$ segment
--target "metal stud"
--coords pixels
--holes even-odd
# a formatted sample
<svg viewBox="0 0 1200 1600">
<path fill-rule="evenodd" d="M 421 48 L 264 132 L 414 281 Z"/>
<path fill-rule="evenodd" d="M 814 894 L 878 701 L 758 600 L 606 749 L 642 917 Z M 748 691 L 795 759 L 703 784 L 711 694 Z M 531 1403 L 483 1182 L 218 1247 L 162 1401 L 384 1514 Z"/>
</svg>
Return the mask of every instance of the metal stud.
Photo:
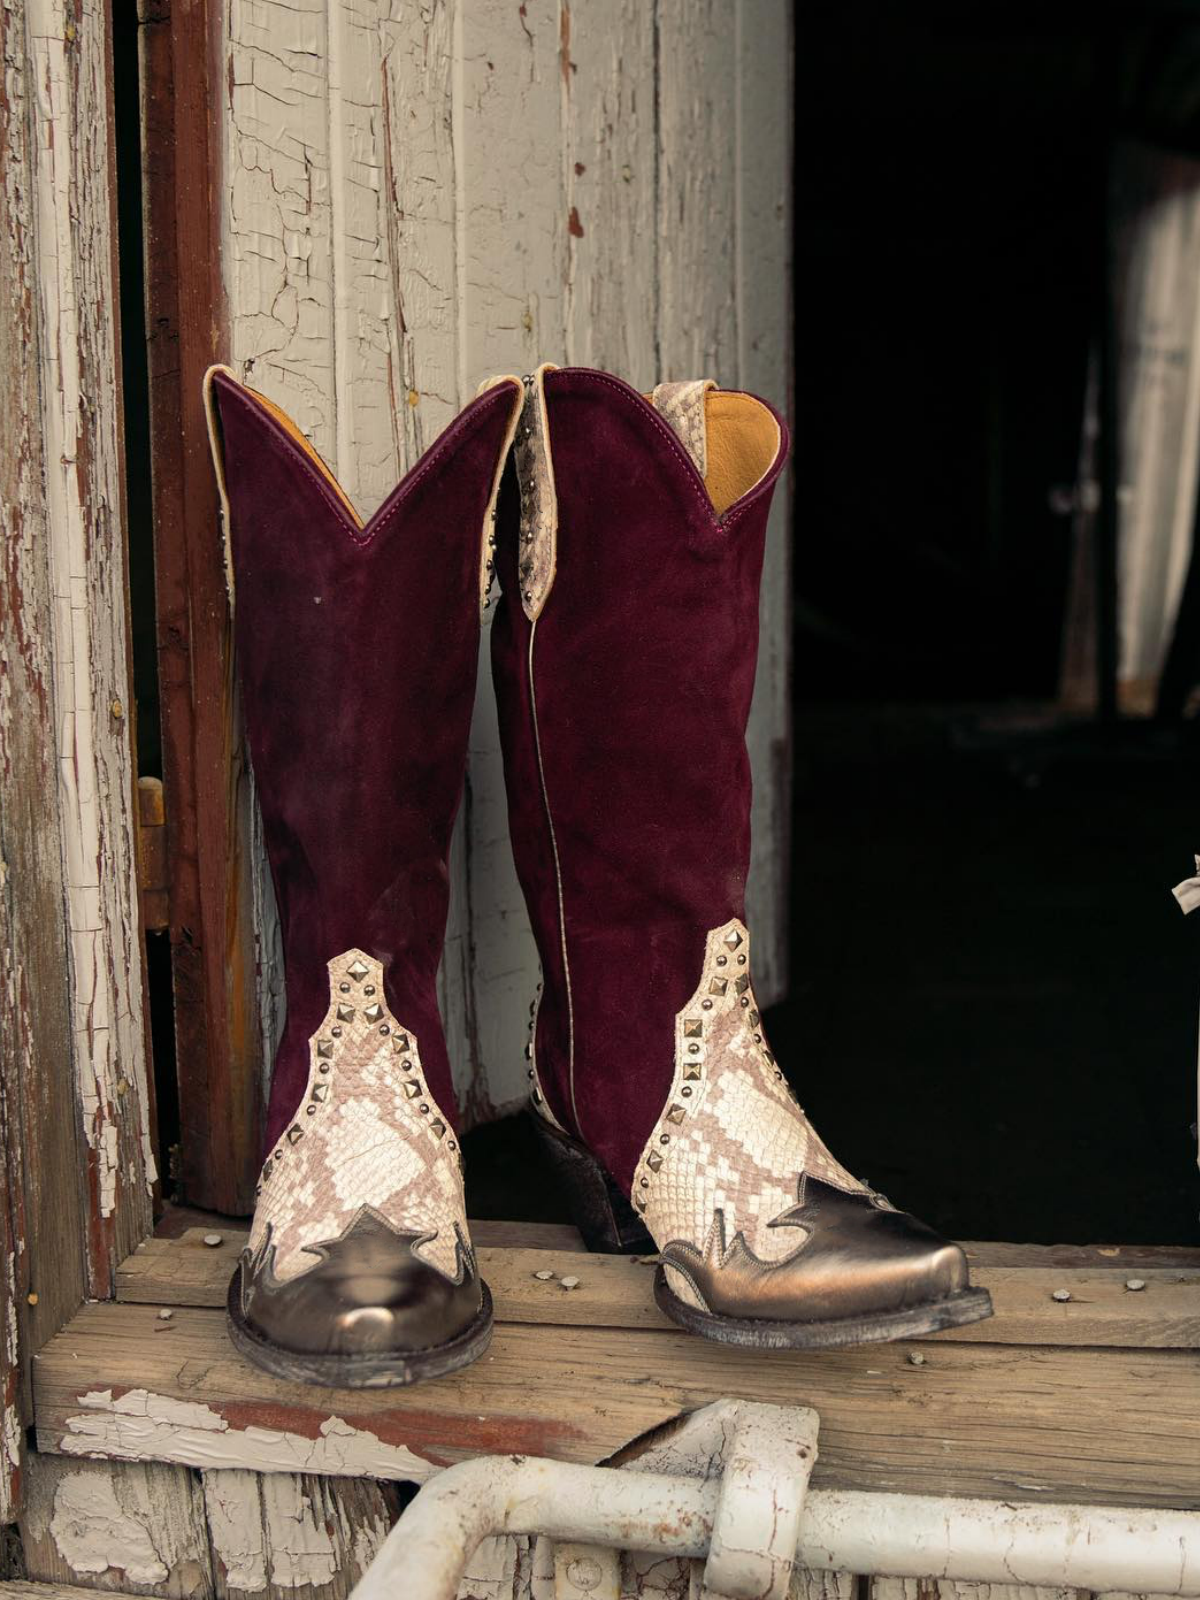
<svg viewBox="0 0 1200 1600">
<path fill-rule="evenodd" d="M 378 1032 L 382 1035 L 386 1035 L 390 1033 L 390 1024 L 384 1023 L 380 1025 Z"/>
<path fill-rule="evenodd" d="M 364 995 L 371 996 L 375 994 L 376 990 L 375 985 L 369 985 L 364 988 Z"/>
<path fill-rule="evenodd" d="M 414 1070 L 414 1061 L 410 1058 L 405 1058 L 400 1064 L 402 1071 L 409 1072 Z"/>
<path fill-rule="evenodd" d="M 665 1133 L 659 1136 L 659 1140 L 660 1144 L 666 1145 L 670 1143 L 670 1136 Z"/>
<path fill-rule="evenodd" d="M 448 1147 L 451 1151 L 455 1151 L 457 1148 L 456 1142 L 451 1138 L 448 1142 Z"/>
<path fill-rule="evenodd" d="M 402 1053 L 409 1048 L 409 1041 L 408 1036 L 402 1033 L 399 1033 L 393 1037 L 393 1048 L 396 1053 Z"/>
<path fill-rule="evenodd" d="M 328 1059 L 332 1057 L 333 1053 L 333 1045 L 327 1041 L 321 1040 L 317 1044 L 316 1051 L 317 1057 L 321 1059 Z"/>
<path fill-rule="evenodd" d="M 355 1015 L 355 1011 L 353 1007 L 344 1004 L 340 1004 L 337 1009 L 337 1016 L 340 1021 L 344 1023 L 352 1021 Z"/>
<path fill-rule="evenodd" d="M 306 1113 L 309 1117 L 316 1113 L 317 1107 L 315 1104 L 309 1104 L 306 1108 Z"/>
<path fill-rule="evenodd" d="M 725 937 L 723 943 L 731 950 L 736 950 L 743 942 L 742 935 L 736 929 L 732 929 Z"/>
<path fill-rule="evenodd" d="M 525 1060 L 532 1060 L 532 1045 L 528 1044 L 524 1047 Z"/>
<path fill-rule="evenodd" d="M 748 974 L 741 974 L 736 978 L 734 986 L 737 993 L 742 994 L 748 989 L 750 981 Z"/>
<path fill-rule="evenodd" d="M 539 1089 L 535 1088 L 532 1095 L 532 1098 L 535 1104 L 542 1104 L 543 1100 L 543 1096 Z"/>
<path fill-rule="evenodd" d="M 642 1212 L 645 1212 L 647 1208 L 647 1202 L 642 1196 L 637 1195 L 634 1202 L 637 1209 Z"/>
<path fill-rule="evenodd" d="M 760 1044 L 764 1041 L 761 1033 L 756 1032 L 753 1037 L 756 1044 Z"/>
<path fill-rule="evenodd" d="M 760 1013 L 756 1010 L 752 1010 L 749 1019 L 751 1026 L 757 1027 L 760 1021 Z"/>
<path fill-rule="evenodd" d="M 685 1110 L 682 1106 L 674 1105 L 669 1108 L 665 1118 L 670 1123 L 678 1125 L 684 1120 Z"/>
<path fill-rule="evenodd" d="M 690 1081 L 696 1081 L 701 1079 L 702 1075 L 698 1064 L 692 1063 L 686 1063 L 684 1071 L 684 1079 Z"/>
<path fill-rule="evenodd" d="M 373 1003 L 364 1008 L 363 1015 L 368 1022 L 374 1024 L 380 1021 L 383 1015 L 382 1008 L 378 1003 Z"/>
<path fill-rule="evenodd" d="M 319 1066 L 319 1071 L 323 1074 L 329 1073 L 331 1069 L 328 1062 L 322 1062 Z"/>
<path fill-rule="evenodd" d="M 361 982 L 363 978 L 369 975 L 369 968 L 358 959 L 347 969 L 348 976 L 357 982 Z"/>
<path fill-rule="evenodd" d="M 282 1159 L 284 1153 L 282 1148 L 277 1148 L 274 1153 L 274 1159 L 277 1161 Z M 297 1137 L 300 1137 L 300 1129 L 295 1130 Z"/>
<path fill-rule="evenodd" d="M 690 1086 L 684 1085 L 681 1089 L 681 1095 L 685 1097 L 689 1097 L 692 1095 L 693 1091 Z"/>
<path fill-rule="evenodd" d="M 685 1019 L 683 1032 L 685 1037 L 700 1038 L 703 1033 L 703 1024 L 701 1019 Z"/>
<path fill-rule="evenodd" d="M 716 959 L 717 966 L 727 966 L 728 959 L 725 955 L 718 955 Z"/>
<path fill-rule="evenodd" d="M 644 1177 L 639 1180 L 639 1187 L 648 1189 L 650 1180 Z"/>
<path fill-rule="evenodd" d="M 703 1010 L 710 1011 L 713 1007 L 713 1000 L 706 998 L 701 1002 Z"/>
<path fill-rule="evenodd" d="M 728 988 L 728 979 L 723 977 L 714 977 L 710 984 L 710 993 L 720 996 L 724 996 Z"/>
<path fill-rule="evenodd" d="M 322 1083 L 318 1083 L 312 1087 L 312 1097 L 315 1101 L 322 1102 L 328 1099 L 330 1091 L 328 1084 Z"/>
<path fill-rule="evenodd" d="M 435 1119 L 431 1124 L 431 1130 L 439 1140 L 443 1137 L 446 1131 L 446 1124 L 439 1119 Z"/>
<path fill-rule="evenodd" d="M 349 993 L 351 987 L 349 983 L 344 982 L 339 985 L 339 991 L 342 993 Z"/>
<path fill-rule="evenodd" d="M 663 1164 L 663 1157 L 656 1152 L 652 1152 L 647 1158 L 647 1164 L 653 1172 L 660 1170 Z"/>
<path fill-rule="evenodd" d="M 300 1126 L 297 1124 L 289 1128 L 286 1136 L 289 1142 L 294 1144 L 300 1140 L 303 1136 L 303 1132 Z M 277 1152 L 277 1159 L 280 1154 L 283 1152 Z"/>
<path fill-rule="evenodd" d="M 742 995 L 740 1002 L 742 1008 L 749 1008 L 750 1002 L 748 995 Z"/>
<path fill-rule="evenodd" d="M 405 1095 L 411 1099 L 416 1097 L 420 1092 L 420 1084 L 415 1081 L 408 1081 L 403 1084 Z"/>
<path fill-rule="evenodd" d="M 336 1025 L 331 1028 L 331 1035 L 336 1038 L 342 1036 L 343 1030 L 341 1026 Z"/>
<path fill-rule="evenodd" d="M 747 958 L 745 954 L 740 954 L 737 958 L 739 964 L 744 966 L 746 964 Z"/>
</svg>

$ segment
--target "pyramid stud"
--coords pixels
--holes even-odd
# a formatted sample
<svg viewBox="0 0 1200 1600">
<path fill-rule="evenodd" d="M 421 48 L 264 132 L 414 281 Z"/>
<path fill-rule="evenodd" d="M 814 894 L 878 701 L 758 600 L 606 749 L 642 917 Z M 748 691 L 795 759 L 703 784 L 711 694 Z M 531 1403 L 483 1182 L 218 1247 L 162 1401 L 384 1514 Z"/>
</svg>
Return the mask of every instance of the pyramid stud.
<svg viewBox="0 0 1200 1600">
<path fill-rule="evenodd" d="M 683 1076 L 686 1081 L 696 1081 L 702 1078 L 702 1074 L 698 1064 L 694 1063 L 686 1063 Z"/>
<path fill-rule="evenodd" d="M 684 1120 L 685 1110 L 682 1106 L 676 1105 L 672 1105 L 668 1111 L 665 1119 L 672 1124 L 680 1124 Z"/>
<path fill-rule="evenodd" d="M 698 1038 L 702 1036 L 703 1032 L 703 1024 L 701 1019 L 690 1018 L 685 1020 L 684 1025 L 684 1036 L 691 1038 Z"/>
<path fill-rule="evenodd" d="M 723 977 L 714 977 L 710 984 L 710 993 L 720 996 L 724 996 L 728 989 L 728 979 Z"/>
<path fill-rule="evenodd" d="M 382 1018 L 383 1014 L 382 1007 L 377 1003 L 373 1003 L 364 1008 L 364 1016 L 368 1022 L 373 1024 L 379 1022 Z"/>
<path fill-rule="evenodd" d="M 407 1035 L 401 1033 L 394 1036 L 393 1041 L 393 1048 L 396 1053 L 404 1053 L 409 1047 L 409 1039 Z"/>
<path fill-rule="evenodd" d="M 731 950 L 736 950 L 743 942 L 743 937 L 736 929 L 732 929 L 725 937 L 723 943 Z"/>
<path fill-rule="evenodd" d="M 337 1009 L 337 1013 L 338 1020 L 344 1023 L 352 1021 L 355 1015 L 355 1011 L 353 1007 L 344 1004 L 340 1004 Z"/>
<path fill-rule="evenodd" d="M 652 1152 L 647 1158 L 647 1164 L 653 1172 L 660 1170 L 663 1164 L 663 1157 L 657 1152 Z"/>
<path fill-rule="evenodd" d="M 347 969 L 348 976 L 352 978 L 355 982 L 360 982 L 369 975 L 369 968 L 357 958 L 354 963 Z"/>
<path fill-rule="evenodd" d="M 290 1144 L 294 1144 L 300 1140 L 303 1136 L 303 1132 L 301 1128 L 298 1124 L 294 1124 L 288 1131 L 286 1136 Z"/>
<path fill-rule="evenodd" d="M 748 975 L 744 974 L 738 977 L 735 981 L 735 990 L 739 995 L 743 993 L 748 989 L 750 980 Z"/>
<path fill-rule="evenodd" d="M 312 1097 L 315 1101 L 322 1102 L 329 1098 L 329 1085 L 325 1083 L 318 1083 L 312 1087 Z"/>
<path fill-rule="evenodd" d="M 410 1099 L 414 1098 L 421 1092 L 419 1083 L 413 1080 L 409 1080 L 403 1084 L 405 1095 Z"/>
<path fill-rule="evenodd" d="M 446 1124 L 439 1119 L 435 1119 L 431 1124 L 431 1130 L 439 1140 L 443 1137 L 446 1131 Z"/>
<path fill-rule="evenodd" d="M 757 1027 L 760 1021 L 760 1013 L 756 1010 L 751 1010 L 749 1016 L 749 1021 L 752 1027 Z"/>
<path fill-rule="evenodd" d="M 317 1042 L 316 1053 L 318 1058 L 323 1059 L 330 1059 L 333 1054 L 333 1046 L 331 1042 L 322 1040 Z"/>
</svg>

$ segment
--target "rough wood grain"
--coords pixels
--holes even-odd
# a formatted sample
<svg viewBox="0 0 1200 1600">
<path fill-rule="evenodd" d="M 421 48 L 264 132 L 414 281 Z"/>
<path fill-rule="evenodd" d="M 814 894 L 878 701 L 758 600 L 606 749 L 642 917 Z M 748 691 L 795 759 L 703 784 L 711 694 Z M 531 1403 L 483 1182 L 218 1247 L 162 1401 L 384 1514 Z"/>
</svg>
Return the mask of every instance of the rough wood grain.
<svg viewBox="0 0 1200 1600">
<path fill-rule="evenodd" d="M 939 1340 L 1008 1344 L 1180 1349 L 1200 1349 L 1200 1262 L 1190 1272 L 1174 1268 L 1144 1268 L 1136 1279 L 1112 1268 L 980 1267 L 975 1280 L 992 1292 L 995 1317 L 939 1336 Z M 542 1241 L 529 1247 L 516 1242 L 497 1246 L 481 1242 L 476 1243 L 481 1270 L 492 1289 L 498 1321 L 600 1328 L 672 1328 L 653 1300 L 654 1267 L 649 1258 L 564 1253 Z M 123 1263 L 118 1275 L 118 1298 L 132 1303 L 210 1307 L 223 1306 L 229 1277 L 246 1237 L 238 1231 L 225 1230 L 216 1248 L 203 1243 L 216 1235 L 193 1232 L 176 1241 L 149 1240 Z"/>
<path fill-rule="evenodd" d="M 10 388 L 0 421 L 0 489 L 6 521 L 0 603 L 0 1041 L 4 1136 L 2 1204 L 4 1368 L 0 1436 L 0 1517 L 13 1512 L 20 1429 L 19 1389 L 28 1353 L 63 1324 L 85 1292 L 108 1292 L 114 1267 L 149 1225 L 150 1154 L 142 1015 L 141 949 L 134 867 L 135 835 L 114 280 L 107 11 L 99 2 L 59 9 L 43 0 L 26 0 L 2 11 L 5 77 L 0 116 L 5 232 L 0 268 L 0 347 Z"/>
<path fill-rule="evenodd" d="M 25 50 L 32 80 L 35 308 L 41 387 L 40 422 L 45 519 L 42 550 L 51 596 L 52 691 L 70 980 L 71 1052 L 85 1143 L 90 1281 L 93 1292 L 106 1293 L 117 1262 L 149 1228 L 153 1158 L 150 1146 L 142 1000 L 140 917 L 136 884 L 136 838 L 118 374 L 108 18 L 104 3 L 80 3 L 70 23 L 50 0 L 25 0 Z"/>
<path fill-rule="evenodd" d="M 500 1325 L 488 1356 L 466 1371 L 433 1387 L 383 1393 L 323 1391 L 271 1381 L 235 1356 L 220 1311 L 180 1308 L 164 1323 L 154 1307 L 113 1303 L 85 1306 L 35 1361 L 35 1402 L 39 1447 L 52 1452 L 175 1460 L 204 1467 L 231 1465 L 422 1480 L 435 1467 L 470 1455 L 512 1450 L 594 1462 L 682 1412 L 731 1394 L 772 1402 L 812 1404 L 822 1416 L 822 1482 L 899 1491 L 1029 1496 L 1040 1499 L 1188 1507 L 1200 1499 L 1200 1378 L 1192 1352 L 1040 1348 L 928 1341 L 919 1346 L 924 1362 L 912 1365 L 909 1344 L 805 1355 L 738 1353 L 671 1331 L 556 1327 L 551 1339 L 541 1326 Z"/>
<path fill-rule="evenodd" d="M 251 1210 L 259 1151 L 263 1013 L 273 988 L 256 983 L 258 960 L 253 910 L 259 887 L 253 867 L 256 814 L 240 735 L 217 506 L 200 395 L 202 372 L 225 351 L 218 196 L 224 193 L 217 97 L 226 95 L 225 75 L 216 76 L 217 6 L 142 0 L 141 48 L 146 292 L 151 416 L 159 677 L 171 890 L 170 916 L 181 1131 L 178 1178 L 189 1201 L 242 1214 Z"/>
<path fill-rule="evenodd" d="M 209 1600 L 213 1593 L 211 1556 L 199 1488 L 192 1473 L 180 1466 L 78 1460 L 34 1454 L 29 1458 L 26 1503 L 20 1525 L 28 1576 L 35 1581 L 127 1594 L 159 1595 L 172 1600 Z"/>
<path fill-rule="evenodd" d="M 204 1503 L 213 1558 L 215 1594 L 225 1600 L 344 1600 L 370 1564 L 399 1513 L 399 1494 L 392 1485 L 367 1479 L 324 1478 L 288 1473 L 260 1474 L 247 1470 L 218 1469 L 202 1473 Z"/>
</svg>

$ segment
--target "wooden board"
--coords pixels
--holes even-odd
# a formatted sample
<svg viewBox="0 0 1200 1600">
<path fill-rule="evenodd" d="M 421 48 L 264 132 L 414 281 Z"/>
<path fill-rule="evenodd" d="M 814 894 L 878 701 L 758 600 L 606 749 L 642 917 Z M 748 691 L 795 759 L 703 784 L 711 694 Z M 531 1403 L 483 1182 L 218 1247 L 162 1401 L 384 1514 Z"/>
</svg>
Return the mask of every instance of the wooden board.
<svg viewBox="0 0 1200 1600">
<path fill-rule="evenodd" d="M 341 1392 L 275 1382 L 240 1359 L 229 1346 L 221 1311 L 177 1308 L 165 1322 L 154 1306 L 109 1303 L 85 1306 L 35 1362 L 35 1415 L 39 1448 L 55 1452 L 176 1460 L 205 1467 L 233 1465 L 420 1479 L 435 1467 L 475 1454 L 518 1451 L 577 1461 L 600 1461 L 647 1430 L 712 1400 L 730 1395 L 816 1407 L 822 1416 L 821 1479 L 827 1483 L 911 1492 L 981 1494 L 1183 1507 L 1200 1505 L 1200 1369 L 1191 1351 L 1010 1346 L 931 1341 L 807 1355 L 740 1353 L 668 1330 L 500 1324 L 489 1355 L 459 1376 L 409 1391 Z"/>
<path fill-rule="evenodd" d="M 992 1293 L 997 1314 L 990 1320 L 946 1333 L 940 1339 L 982 1343 L 1180 1349 L 1200 1349 L 1200 1251 L 1192 1268 L 1146 1266 L 1134 1278 L 1129 1268 L 1067 1267 L 978 1267 L 974 1278 Z M 504 1322 L 637 1329 L 674 1327 L 653 1303 L 653 1267 L 649 1259 L 563 1252 L 552 1229 L 539 1237 L 538 1225 L 526 1225 L 527 1244 L 513 1224 L 492 1225 L 505 1231 L 505 1244 L 489 1246 L 486 1223 L 473 1229 L 481 1267 L 495 1299 L 498 1319 Z M 177 1240 L 149 1240 L 123 1263 L 118 1275 L 118 1297 L 126 1302 L 168 1306 L 222 1307 L 230 1275 L 246 1237 L 241 1231 L 223 1230 L 218 1234 L 195 1229 Z M 1071 1299 L 1061 1302 L 1053 1297 L 1065 1291 Z M 204 1240 L 220 1237 L 215 1248 Z M 1145 1285 L 1130 1291 L 1129 1281 Z"/>
</svg>

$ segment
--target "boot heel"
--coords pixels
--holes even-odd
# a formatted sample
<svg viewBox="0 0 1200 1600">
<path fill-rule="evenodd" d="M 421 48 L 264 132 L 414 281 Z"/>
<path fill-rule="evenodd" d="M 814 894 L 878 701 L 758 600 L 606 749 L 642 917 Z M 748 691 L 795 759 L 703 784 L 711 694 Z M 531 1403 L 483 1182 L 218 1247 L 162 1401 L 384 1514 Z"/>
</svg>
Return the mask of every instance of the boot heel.
<svg viewBox="0 0 1200 1600">
<path fill-rule="evenodd" d="M 589 1251 L 614 1254 L 655 1253 L 657 1246 L 605 1169 L 580 1143 L 551 1125 L 535 1112 L 529 1112 L 543 1153 L 561 1185 L 574 1221 Z"/>
</svg>

